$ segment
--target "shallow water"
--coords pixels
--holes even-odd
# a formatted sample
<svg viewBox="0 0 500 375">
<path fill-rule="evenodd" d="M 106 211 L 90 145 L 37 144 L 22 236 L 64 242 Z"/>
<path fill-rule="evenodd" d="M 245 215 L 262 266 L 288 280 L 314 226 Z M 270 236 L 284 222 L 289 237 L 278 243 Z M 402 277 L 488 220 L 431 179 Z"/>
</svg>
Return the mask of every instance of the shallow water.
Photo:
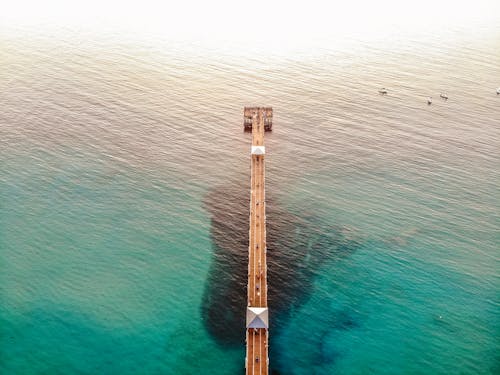
<svg viewBox="0 0 500 375">
<path fill-rule="evenodd" d="M 231 54 L 231 48 L 211 49 L 153 39 L 146 41 L 123 35 L 69 31 L 2 30 L 0 37 L 0 293 L 0 374 L 182 374 L 203 373 L 232 374 L 241 372 L 244 364 L 244 323 L 250 136 L 242 132 L 243 105 L 273 105 L 275 119 L 273 132 L 266 134 L 271 340 L 271 370 L 283 374 L 435 373 L 494 374 L 500 370 L 499 322 L 500 97 L 494 94 L 500 83 L 500 35 L 497 30 L 468 35 L 467 30 L 397 39 L 389 46 L 356 42 L 349 47 L 325 44 L 317 51 L 294 55 Z M 378 88 L 388 87 L 389 95 L 378 95 Z M 444 101 L 437 96 L 445 90 L 451 99 Z M 434 96 L 434 104 L 427 106 L 426 97 Z"/>
</svg>

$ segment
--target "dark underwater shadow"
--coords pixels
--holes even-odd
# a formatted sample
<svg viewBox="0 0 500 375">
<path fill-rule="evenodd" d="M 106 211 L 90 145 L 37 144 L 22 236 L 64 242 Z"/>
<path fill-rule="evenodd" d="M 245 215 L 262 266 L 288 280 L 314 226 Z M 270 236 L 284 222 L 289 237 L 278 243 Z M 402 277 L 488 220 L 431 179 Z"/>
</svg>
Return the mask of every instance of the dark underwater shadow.
<svg viewBox="0 0 500 375">
<path fill-rule="evenodd" d="M 325 262 L 345 257 L 361 246 L 361 239 L 348 228 L 326 227 L 309 212 L 300 217 L 287 211 L 274 200 L 272 195 L 267 192 L 267 237 L 268 255 L 269 305 L 273 315 L 272 324 L 274 329 L 278 328 L 292 307 L 297 307 L 306 300 L 310 293 L 313 279 L 320 266 Z M 244 339 L 244 318 L 246 302 L 246 293 L 248 254 L 249 188 L 236 188 L 232 186 L 218 188 L 210 192 L 204 200 L 205 206 L 211 216 L 211 237 L 213 245 L 213 259 L 210 267 L 202 304 L 202 313 L 205 325 L 212 336 L 222 345 L 239 345 Z"/>
<path fill-rule="evenodd" d="M 315 276 L 324 263 L 334 261 L 350 255 L 363 244 L 355 232 L 346 228 L 326 225 L 312 213 L 304 213 L 300 216 L 288 211 L 282 206 L 268 189 L 266 196 L 268 267 L 268 303 L 270 310 L 270 330 L 275 333 L 283 327 L 292 311 L 302 305 L 310 297 Z M 245 338 L 245 308 L 247 304 L 247 280 L 249 216 L 249 189 L 243 183 L 234 185 L 220 186 L 207 194 L 204 201 L 205 208 L 211 216 L 211 237 L 213 249 L 213 257 L 205 287 L 201 308 L 202 318 L 206 329 L 219 345 L 228 347 L 243 346 Z M 271 362 L 277 353 L 270 351 Z"/>
</svg>

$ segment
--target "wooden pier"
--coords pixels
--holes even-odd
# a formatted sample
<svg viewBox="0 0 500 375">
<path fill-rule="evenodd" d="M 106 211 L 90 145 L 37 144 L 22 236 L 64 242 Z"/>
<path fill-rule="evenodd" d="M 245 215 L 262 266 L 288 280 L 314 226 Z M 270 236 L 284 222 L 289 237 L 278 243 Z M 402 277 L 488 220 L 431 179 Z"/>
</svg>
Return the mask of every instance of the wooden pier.
<svg viewBox="0 0 500 375">
<path fill-rule="evenodd" d="M 255 108 L 246 107 L 244 111 L 245 122 L 249 115 L 252 120 L 251 126 L 252 132 L 251 163 L 251 189 L 250 212 L 249 247 L 248 284 L 248 302 L 246 320 L 246 344 L 247 348 L 245 365 L 247 375 L 268 374 L 269 361 L 268 356 L 268 343 L 269 336 L 268 331 L 269 323 L 267 301 L 266 222 L 265 199 L 265 158 L 264 135 L 267 126 L 269 130 L 272 125 L 272 108 L 254 107 Z"/>
<path fill-rule="evenodd" d="M 258 111 L 262 111 L 264 114 L 264 131 L 272 131 L 273 111 L 272 107 L 244 107 L 244 131 L 252 131 L 253 126 L 253 118 L 254 114 Z"/>
</svg>

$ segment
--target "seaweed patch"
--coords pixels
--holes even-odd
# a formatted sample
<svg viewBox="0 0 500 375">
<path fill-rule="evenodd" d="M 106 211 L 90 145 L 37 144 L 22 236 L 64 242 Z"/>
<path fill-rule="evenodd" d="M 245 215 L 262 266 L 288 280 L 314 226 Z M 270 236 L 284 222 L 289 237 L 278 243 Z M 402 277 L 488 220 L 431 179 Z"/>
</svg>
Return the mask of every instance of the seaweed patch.
<svg viewBox="0 0 500 375">
<path fill-rule="evenodd" d="M 354 232 L 346 228 L 327 226 L 311 214 L 297 215 L 288 211 L 275 200 L 272 194 L 267 193 L 266 203 L 269 293 L 268 303 L 272 316 L 270 329 L 275 332 L 285 324 L 292 309 L 300 306 L 310 297 L 312 290 L 312 281 L 323 263 L 350 255 L 354 251 L 362 244 Z M 249 195 L 243 184 L 219 187 L 208 193 L 204 201 L 205 206 L 211 217 L 211 235 L 213 250 L 213 256 L 201 305 L 202 316 L 206 329 L 220 345 L 235 346 L 244 343 L 244 331 L 245 307 L 247 302 L 248 230 L 249 208 Z M 341 325 L 347 328 L 351 325 L 350 321 L 343 319 Z"/>
</svg>

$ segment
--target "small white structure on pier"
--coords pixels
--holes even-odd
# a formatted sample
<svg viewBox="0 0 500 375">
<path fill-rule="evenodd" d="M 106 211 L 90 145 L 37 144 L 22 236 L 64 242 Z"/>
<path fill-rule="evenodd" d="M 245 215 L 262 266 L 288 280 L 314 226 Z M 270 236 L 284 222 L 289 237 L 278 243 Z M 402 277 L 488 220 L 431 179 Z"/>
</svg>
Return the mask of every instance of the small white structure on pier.
<svg viewBox="0 0 500 375">
<path fill-rule="evenodd" d="M 268 309 L 267 307 L 247 307 L 246 322 L 247 329 L 250 328 L 263 328 L 268 329 L 269 326 Z"/>
<path fill-rule="evenodd" d="M 265 155 L 265 146 L 252 146 L 251 149 L 251 154 L 254 155 Z"/>
</svg>

